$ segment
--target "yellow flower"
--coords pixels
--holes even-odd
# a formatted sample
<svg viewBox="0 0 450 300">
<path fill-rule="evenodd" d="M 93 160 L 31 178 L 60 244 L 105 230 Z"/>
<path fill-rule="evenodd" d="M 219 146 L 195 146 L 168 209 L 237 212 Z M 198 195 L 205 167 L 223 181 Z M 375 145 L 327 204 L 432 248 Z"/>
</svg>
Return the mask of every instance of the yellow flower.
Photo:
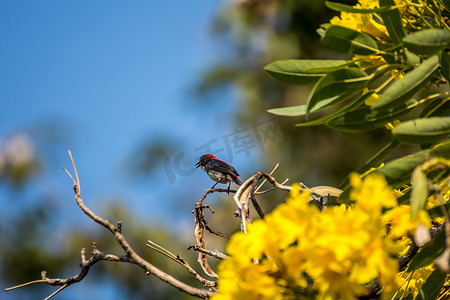
<svg viewBox="0 0 450 300">
<path fill-rule="evenodd" d="M 398 274 L 397 279 L 398 283 L 400 286 L 398 293 L 398 298 L 405 298 L 408 294 L 412 294 L 413 298 L 416 298 L 417 294 L 424 283 L 436 267 L 431 264 L 427 266 L 414 271 L 410 273 L 405 272 Z"/>
<path fill-rule="evenodd" d="M 341 12 L 340 17 L 334 17 L 330 20 L 330 24 L 343 26 L 354 30 L 367 33 L 375 37 L 385 40 L 389 39 L 386 27 L 378 22 L 375 18 L 373 14 L 363 14 L 355 13 Z M 356 8 L 369 8 L 367 9 L 378 7 L 378 1 L 368 0 L 360 0 L 359 3 L 354 6 Z M 377 15 L 376 19 L 381 19 Z"/>
<path fill-rule="evenodd" d="M 235 259 L 227 259 L 220 263 L 218 269 L 220 276 L 218 286 L 220 293 L 215 294 L 212 299 L 217 300 L 217 299 L 222 300 L 228 299 L 232 300 L 237 299 L 282 299 L 282 288 L 277 285 L 274 277 L 269 274 L 264 268 L 256 264 L 241 265 L 236 263 Z M 240 273 L 236 273 L 237 270 Z"/>
<path fill-rule="evenodd" d="M 450 196 L 450 188 L 447 183 L 447 182 L 446 178 L 440 182 L 439 187 L 442 195 L 444 199 L 445 203 L 448 203 Z M 436 194 L 432 194 L 428 199 L 428 200 L 425 207 L 426 209 L 430 209 L 435 207 L 440 206 L 440 201 L 437 195 Z M 439 224 L 443 224 L 444 220 L 444 217 L 438 217 L 432 220 L 434 221 L 434 222 Z"/>
<path fill-rule="evenodd" d="M 250 240 L 244 233 L 236 233 L 227 245 L 226 250 L 229 254 L 235 257 L 240 260 L 250 262 L 255 259 L 259 259 L 262 255 L 264 251 L 266 244 L 266 228 L 265 224 L 260 221 L 256 221 L 248 227 L 248 231 L 252 233 L 253 239 L 254 240 Z"/>
<path fill-rule="evenodd" d="M 365 104 L 369 106 L 371 106 L 376 103 L 376 102 L 379 98 L 380 97 L 377 93 L 373 93 L 365 100 Z"/>
<path fill-rule="evenodd" d="M 388 185 L 383 175 L 376 173 L 371 174 L 362 181 L 361 177 L 355 173 L 350 175 L 350 182 L 353 188 L 350 194 L 350 198 L 354 200 L 359 200 L 354 206 L 372 213 L 376 213 L 381 214 L 381 208 L 390 208 L 397 205 L 396 197 L 392 190 Z"/>
<path fill-rule="evenodd" d="M 385 125 L 386 129 L 393 131 L 395 128 L 399 126 L 402 122 L 398 120 L 396 120 L 392 122 L 389 122 Z"/>
<path fill-rule="evenodd" d="M 423 223 L 427 228 L 431 228 L 431 221 L 429 216 L 427 212 L 423 210 L 419 211 L 418 214 L 411 218 L 411 207 L 408 205 L 402 205 L 394 208 L 386 212 L 383 216 L 383 220 L 386 224 L 390 224 L 391 228 L 389 234 L 395 237 L 399 238 L 403 236 L 410 235 L 414 235 L 415 232 L 420 223 Z"/>
<path fill-rule="evenodd" d="M 288 295 L 299 297 L 317 294 L 317 299 L 355 299 L 365 291 L 365 285 L 379 277 L 383 287 L 383 294 L 390 297 L 397 286 L 396 275 L 398 271 L 398 264 L 395 257 L 398 253 L 398 242 L 387 234 L 386 226 L 380 217 L 384 208 L 390 207 L 396 203 L 393 190 L 388 187 L 383 177 L 379 174 L 369 175 L 363 179 L 355 174 L 350 178 L 353 186 L 352 198 L 357 203 L 352 207 L 342 206 L 330 207 L 321 212 L 317 207 L 309 204 L 309 193 L 303 193 L 298 185 L 294 186 L 286 203 L 280 205 L 263 219 L 249 225 L 247 234 L 238 233 L 233 236 L 226 248 L 231 257 L 219 263 L 219 293 L 212 299 L 280 299 Z"/>
</svg>

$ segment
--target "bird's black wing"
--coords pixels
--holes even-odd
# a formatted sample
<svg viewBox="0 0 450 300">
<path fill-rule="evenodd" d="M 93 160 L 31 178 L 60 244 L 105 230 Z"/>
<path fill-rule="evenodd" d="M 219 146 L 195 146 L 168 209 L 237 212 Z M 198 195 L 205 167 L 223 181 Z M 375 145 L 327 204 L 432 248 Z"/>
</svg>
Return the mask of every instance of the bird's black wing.
<svg viewBox="0 0 450 300">
<path fill-rule="evenodd" d="M 218 160 L 212 160 L 206 164 L 206 171 L 210 170 L 214 170 L 228 174 L 232 176 L 232 177 L 236 177 L 239 176 L 239 175 L 235 169 L 230 165 L 222 161 Z"/>
</svg>

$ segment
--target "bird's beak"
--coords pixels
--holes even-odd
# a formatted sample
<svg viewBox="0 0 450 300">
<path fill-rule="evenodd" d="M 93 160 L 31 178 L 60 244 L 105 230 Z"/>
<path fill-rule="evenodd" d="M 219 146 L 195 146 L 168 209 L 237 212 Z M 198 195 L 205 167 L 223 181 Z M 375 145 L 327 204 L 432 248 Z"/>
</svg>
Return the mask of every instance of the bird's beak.
<svg viewBox="0 0 450 300">
<path fill-rule="evenodd" d="M 200 166 L 200 162 L 201 161 L 197 162 L 195 166 L 197 166 L 194 168 L 198 168 Z"/>
</svg>

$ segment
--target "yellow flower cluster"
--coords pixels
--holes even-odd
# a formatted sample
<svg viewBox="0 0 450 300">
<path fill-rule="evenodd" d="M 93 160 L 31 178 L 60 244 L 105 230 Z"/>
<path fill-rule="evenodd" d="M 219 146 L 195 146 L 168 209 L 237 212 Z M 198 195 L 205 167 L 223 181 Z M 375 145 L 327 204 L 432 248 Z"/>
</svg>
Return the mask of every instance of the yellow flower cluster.
<svg viewBox="0 0 450 300">
<path fill-rule="evenodd" d="M 397 281 L 398 265 L 396 257 L 401 247 L 397 239 L 387 234 L 387 226 L 381 217 L 383 210 L 397 205 L 394 192 L 386 183 L 385 179 L 380 175 L 369 175 L 363 180 L 356 174 L 351 177 L 352 190 L 351 197 L 356 203 L 351 207 L 346 206 L 330 207 L 321 212 L 316 206 L 309 204 L 309 193 L 300 191 L 300 185 L 295 185 L 286 203 L 280 205 L 263 220 L 259 220 L 248 226 L 248 234 L 238 233 L 233 236 L 226 249 L 230 257 L 219 264 L 218 270 L 219 278 L 218 287 L 219 291 L 213 298 L 214 300 L 229 299 L 284 299 L 288 298 L 309 299 L 354 299 L 365 292 L 365 287 L 378 277 L 383 287 L 383 293 L 385 297 L 393 294 L 398 286 Z"/>
<path fill-rule="evenodd" d="M 427 266 L 414 271 L 415 272 L 408 273 L 404 272 L 398 275 L 398 283 L 400 287 L 398 291 L 396 299 L 401 299 L 408 295 L 408 294 L 412 294 L 414 300 L 419 292 L 419 291 L 423 284 L 427 279 L 436 267 L 431 264 Z"/>
<path fill-rule="evenodd" d="M 387 30 L 385 26 L 380 23 L 381 18 L 372 14 L 363 14 L 355 13 L 341 12 L 340 16 L 333 17 L 329 22 L 334 25 L 338 25 L 352 29 L 358 31 L 367 33 L 375 37 L 385 40 L 389 39 Z M 354 6 L 356 8 L 371 9 L 375 8 L 379 6 L 379 0 L 359 0 L 358 4 Z"/>
</svg>

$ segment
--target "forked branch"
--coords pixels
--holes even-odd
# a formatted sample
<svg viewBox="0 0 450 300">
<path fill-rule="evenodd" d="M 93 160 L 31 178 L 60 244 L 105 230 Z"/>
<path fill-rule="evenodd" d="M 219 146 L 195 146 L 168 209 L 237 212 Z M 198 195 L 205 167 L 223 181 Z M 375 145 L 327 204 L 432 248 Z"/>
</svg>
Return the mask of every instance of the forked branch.
<svg viewBox="0 0 450 300">
<path fill-rule="evenodd" d="M 30 284 L 39 283 L 45 283 L 49 285 L 62 287 L 46 298 L 49 299 L 72 284 L 79 282 L 86 276 L 92 266 L 99 261 L 103 260 L 110 261 L 131 263 L 136 265 L 145 270 L 146 274 L 153 275 L 159 279 L 175 287 L 181 291 L 196 297 L 207 299 L 215 293 L 214 289 L 211 289 L 212 283 L 206 280 L 200 280 L 204 285 L 206 289 L 196 288 L 180 281 L 172 276 L 156 267 L 144 259 L 136 253 L 127 241 L 121 232 L 122 226 L 121 221 L 114 225 L 109 221 L 100 217 L 87 207 L 84 203 L 81 197 L 79 176 L 71 152 L 68 151 L 74 169 L 76 181 L 67 169 L 64 169 L 72 180 L 76 203 L 87 216 L 94 221 L 109 230 L 125 253 L 125 255 L 106 254 L 101 252 L 96 249 L 95 244 L 93 246 L 92 256 L 86 260 L 84 248 L 81 252 L 81 268 L 80 273 L 69 278 L 63 279 L 56 278 L 56 279 L 47 278 L 45 270 L 42 273 L 42 279 L 6 289 L 7 291 L 26 286 Z M 179 261 L 184 261 L 180 256 Z M 184 266 L 189 269 L 187 263 Z M 194 274 L 197 280 L 199 278 Z"/>
</svg>

